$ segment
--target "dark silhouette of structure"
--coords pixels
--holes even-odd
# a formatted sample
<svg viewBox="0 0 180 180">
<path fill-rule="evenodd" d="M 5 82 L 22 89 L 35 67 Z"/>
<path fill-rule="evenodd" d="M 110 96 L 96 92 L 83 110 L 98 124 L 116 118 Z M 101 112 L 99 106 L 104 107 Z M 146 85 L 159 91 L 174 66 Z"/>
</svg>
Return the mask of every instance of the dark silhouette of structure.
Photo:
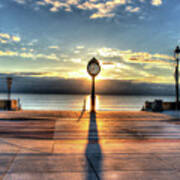
<svg viewBox="0 0 180 180">
<path fill-rule="evenodd" d="M 174 55 L 176 59 L 175 75 L 176 89 L 176 108 L 178 111 L 179 107 L 179 58 L 180 50 L 179 46 L 177 46 L 174 52 Z"/>
<path fill-rule="evenodd" d="M 12 82 L 12 78 L 11 77 L 7 77 L 7 82 L 8 94 L 7 107 L 8 110 L 11 110 L 11 92 Z"/>
<path fill-rule="evenodd" d="M 8 98 L 9 102 L 11 98 L 11 92 L 12 82 L 12 78 L 11 77 L 7 77 L 7 81 L 8 93 Z"/>
<path fill-rule="evenodd" d="M 101 69 L 100 65 L 97 59 L 93 58 L 89 61 L 89 62 L 87 66 L 87 70 L 90 75 L 91 75 L 92 79 L 92 83 L 91 98 L 91 112 L 95 112 L 95 77 L 100 73 Z"/>
</svg>

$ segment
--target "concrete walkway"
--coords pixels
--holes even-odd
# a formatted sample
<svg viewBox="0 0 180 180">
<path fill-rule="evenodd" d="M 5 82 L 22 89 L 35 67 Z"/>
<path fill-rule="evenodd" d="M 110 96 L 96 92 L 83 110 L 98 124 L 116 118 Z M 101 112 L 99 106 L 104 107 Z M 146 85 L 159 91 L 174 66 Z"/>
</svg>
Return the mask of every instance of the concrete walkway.
<svg viewBox="0 0 180 180">
<path fill-rule="evenodd" d="M 43 111 L 20 111 L 18 112 L 0 112 L 0 180 L 53 180 L 57 179 L 64 180 L 120 180 L 180 180 L 180 123 L 179 118 L 157 113 L 145 112 L 98 112 L 95 114 L 77 112 Z"/>
<path fill-rule="evenodd" d="M 176 110 L 178 111 L 163 111 L 162 113 L 170 116 L 175 117 L 180 119 L 180 110 Z"/>
</svg>

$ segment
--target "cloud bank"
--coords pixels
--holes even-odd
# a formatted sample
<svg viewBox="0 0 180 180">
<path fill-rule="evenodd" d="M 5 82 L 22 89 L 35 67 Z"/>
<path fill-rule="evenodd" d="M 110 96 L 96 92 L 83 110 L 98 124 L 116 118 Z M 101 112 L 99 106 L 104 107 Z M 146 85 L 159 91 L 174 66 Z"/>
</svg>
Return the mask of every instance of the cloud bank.
<svg viewBox="0 0 180 180">
<path fill-rule="evenodd" d="M 71 12 L 73 7 L 77 8 L 77 9 L 85 11 L 89 11 L 91 12 L 90 19 L 105 18 L 110 18 L 115 17 L 119 9 L 118 8 L 120 7 L 124 9 L 124 11 L 131 13 L 138 13 L 141 9 L 141 8 L 137 3 L 137 5 L 131 0 L 107 0 L 103 1 L 99 0 L 87 0 L 83 1 L 79 0 L 65 0 L 67 1 L 61 0 L 38 0 L 40 1 L 36 1 L 36 9 L 41 7 L 45 6 L 49 7 L 49 11 L 53 12 L 57 12 L 63 10 L 68 11 L 66 12 Z M 162 5 L 162 0 L 152 0 L 151 3 L 152 6 L 157 6 L 155 7 Z M 30 3 L 29 2 L 28 0 L 13 0 L 16 2 L 23 5 L 26 4 Z M 147 3 L 147 2 L 143 0 L 139 0 L 139 3 Z"/>
<path fill-rule="evenodd" d="M 35 73 L 33 72 L 22 72 L 20 73 L 0 74 L 1 78 L 0 81 L 1 85 L 0 88 L 0 92 L 6 93 L 7 91 L 6 77 L 13 76 L 12 93 L 34 93 L 57 94 L 89 94 L 91 90 L 91 82 L 85 79 L 66 79 L 60 78 L 44 77 L 40 77 L 44 72 Z M 112 94 L 125 95 L 174 95 L 174 86 L 169 84 L 163 85 L 165 84 L 161 84 L 141 83 L 143 82 L 135 83 L 133 81 L 125 80 L 101 80 L 96 83 L 96 90 L 97 94 L 109 94 L 114 95 Z M 36 76 L 38 77 L 31 77 Z"/>
</svg>

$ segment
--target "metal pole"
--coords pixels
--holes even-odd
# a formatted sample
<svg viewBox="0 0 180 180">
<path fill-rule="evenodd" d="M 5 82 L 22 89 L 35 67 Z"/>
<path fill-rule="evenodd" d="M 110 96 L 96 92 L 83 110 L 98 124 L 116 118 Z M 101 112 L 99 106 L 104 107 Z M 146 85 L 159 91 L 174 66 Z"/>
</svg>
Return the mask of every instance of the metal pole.
<svg viewBox="0 0 180 180">
<path fill-rule="evenodd" d="M 177 63 L 176 68 L 176 108 L 178 111 L 179 105 L 179 60 L 180 59 L 176 58 Z"/>
<path fill-rule="evenodd" d="M 10 100 L 11 88 L 8 87 L 8 100 Z"/>
<path fill-rule="evenodd" d="M 92 85 L 91 98 L 91 112 L 95 112 L 95 76 L 92 76 Z"/>
<path fill-rule="evenodd" d="M 8 76 L 7 81 L 8 95 L 8 100 L 10 100 L 11 93 L 12 79 L 13 78 L 9 77 Z"/>
</svg>

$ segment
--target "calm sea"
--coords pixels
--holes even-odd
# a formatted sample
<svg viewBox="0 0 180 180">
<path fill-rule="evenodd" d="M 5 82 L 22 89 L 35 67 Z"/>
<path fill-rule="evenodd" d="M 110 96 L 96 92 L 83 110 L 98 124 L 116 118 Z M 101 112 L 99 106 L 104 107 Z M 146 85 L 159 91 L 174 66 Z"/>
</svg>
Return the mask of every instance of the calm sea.
<svg viewBox="0 0 180 180">
<path fill-rule="evenodd" d="M 86 95 L 63 95 L 35 94 L 13 94 L 10 96 L 14 99 L 20 99 L 22 109 L 29 110 L 31 109 L 34 110 L 82 110 L 85 103 L 87 109 L 91 108 L 90 107 L 90 96 Z M 162 99 L 165 101 L 174 101 L 176 97 L 168 96 L 123 96 L 119 95 L 114 96 L 106 95 L 97 95 L 96 100 L 96 109 L 99 110 L 103 110 L 122 111 L 133 110 L 137 111 L 141 109 L 145 101 L 147 100 L 151 101 L 157 99 Z M 4 99 L 7 98 L 7 94 L 0 94 L 0 99 Z"/>
</svg>

